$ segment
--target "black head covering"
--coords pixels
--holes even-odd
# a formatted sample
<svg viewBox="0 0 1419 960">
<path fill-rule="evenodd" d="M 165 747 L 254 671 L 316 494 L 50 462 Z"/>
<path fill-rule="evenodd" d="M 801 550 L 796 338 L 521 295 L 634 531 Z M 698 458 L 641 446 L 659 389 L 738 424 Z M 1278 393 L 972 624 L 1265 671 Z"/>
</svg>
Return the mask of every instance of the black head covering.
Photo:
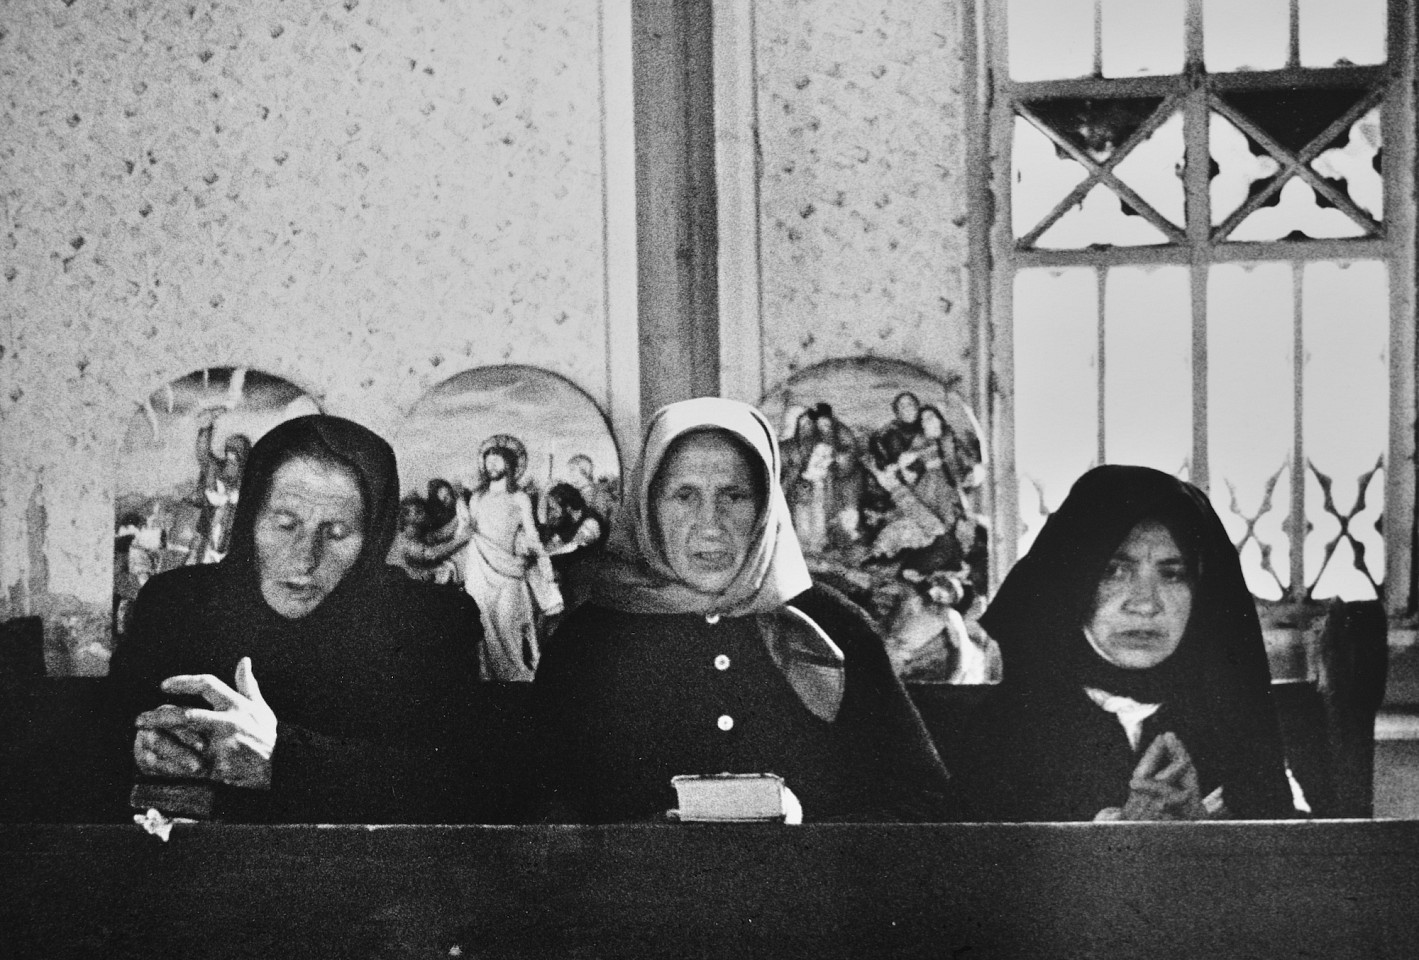
<svg viewBox="0 0 1419 960">
<path fill-rule="evenodd" d="M 233 524 L 231 549 L 216 567 L 181 567 L 185 580 L 166 582 L 158 576 L 147 585 L 174 607 L 168 624 L 150 624 L 144 629 L 162 637 L 151 645 L 153 661 L 136 671 L 150 689 L 163 677 L 180 672 L 211 672 L 227 680 L 240 657 L 249 655 L 266 699 L 283 722 L 346 736 L 378 737 L 393 708 L 379 705 L 381 678 L 418 666 L 427 649 L 442 648 L 444 637 L 431 635 L 445 624 L 431 621 L 427 599 L 417 600 L 414 581 L 386 562 L 398 519 L 398 482 L 395 455 L 386 441 L 358 423 L 328 415 L 310 415 L 282 422 L 254 445 Z M 278 468 L 296 457 L 341 466 L 354 474 L 365 501 L 362 550 L 343 578 L 313 611 L 290 620 L 270 607 L 261 593 L 254 528 Z"/>
<path fill-rule="evenodd" d="M 1205 494 L 1192 484 L 1147 467 L 1110 465 L 1093 469 L 1079 478 L 1058 510 L 1049 518 L 1029 551 L 1010 572 L 979 622 L 1002 647 L 1004 684 L 1028 700 L 1044 701 L 1053 696 L 1076 696 L 1083 685 L 1145 701 L 1162 703 L 1170 724 L 1194 753 L 1209 757 L 1235 811 L 1233 783 L 1246 782 L 1265 794 L 1265 803 L 1283 802 L 1290 789 L 1285 784 L 1279 729 L 1271 699 L 1269 667 L 1254 599 L 1247 588 L 1235 548 Z M 1091 613 L 1098 582 L 1116 549 L 1139 522 L 1151 519 L 1165 524 L 1190 562 L 1194 571 L 1191 613 L 1180 647 L 1164 663 L 1148 670 L 1126 670 L 1105 662 L 1088 643 L 1081 629 Z"/>
<path fill-rule="evenodd" d="M 335 416 L 319 414 L 299 417 L 281 423 L 264 435 L 251 450 L 233 523 L 229 550 L 221 565 L 225 578 L 230 578 L 235 589 L 244 596 L 254 589 L 260 597 L 255 554 L 255 523 L 267 497 L 274 474 L 283 464 L 298 457 L 342 465 L 354 474 L 364 498 L 364 539 L 360 555 L 336 588 L 310 616 L 367 588 L 371 581 L 385 576 L 385 559 L 398 527 L 399 494 L 396 458 L 390 445 L 375 433 L 357 423 Z"/>
<path fill-rule="evenodd" d="M 264 793 L 220 788 L 217 802 L 223 816 L 238 820 L 324 822 L 449 822 L 470 795 L 467 783 L 497 783 L 498 773 L 469 774 L 477 674 L 475 654 L 480 637 L 478 611 L 465 593 L 433 590 L 385 563 L 400 513 L 396 461 L 390 445 L 365 427 L 338 417 L 317 414 L 285 421 L 264 435 L 252 449 L 235 516 L 229 553 L 219 564 L 186 566 L 154 576 L 140 593 L 129 634 L 115 652 L 111 672 L 118 702 L 129 717 L 173 698 L 158 691 L 161 680 L 177 674 L 210 673 L 229 683 L 241 657 L 250 657 L 262 694 L 280 721 L 271 790 Z M 279 468 L 295 457 L 350 470 L 364 498 L 363 543 L 352 567 L 319 606 L 302 618 L 288 619 L 271 608 L 261 595 L 254 528 Z"/>
</svg>

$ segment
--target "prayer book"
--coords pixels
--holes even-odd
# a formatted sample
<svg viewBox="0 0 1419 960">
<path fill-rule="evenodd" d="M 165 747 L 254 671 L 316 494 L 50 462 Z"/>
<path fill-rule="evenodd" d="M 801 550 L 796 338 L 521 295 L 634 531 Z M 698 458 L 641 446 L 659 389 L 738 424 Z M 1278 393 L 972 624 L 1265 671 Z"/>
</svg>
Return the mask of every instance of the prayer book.
<svg viewBox="0 0 1419 960">
<path fill-rule="evenodd" d="M 678 817 L 681 821 L 720 822 L 801 821 L 801 811 L 796 800 L 786 786 L 782 777 L 774 774 L 724 774 L 708 776 L 679 775 L 672 778 L 678 801 Z"/>
</svg>

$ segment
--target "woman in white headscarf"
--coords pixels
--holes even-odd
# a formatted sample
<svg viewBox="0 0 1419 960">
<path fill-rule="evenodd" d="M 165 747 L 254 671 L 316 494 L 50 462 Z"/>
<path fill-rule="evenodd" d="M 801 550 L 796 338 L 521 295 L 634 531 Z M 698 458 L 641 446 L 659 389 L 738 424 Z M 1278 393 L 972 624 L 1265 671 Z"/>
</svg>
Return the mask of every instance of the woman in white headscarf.
<svg viewBox="0 0 1419 960">
<path fill-rule="evenodd" d="M 947 774 L 865 614 L 839 594 L 812 583 L 781 491 L 779 450 L 770 425 L 757 409 L 731 400 L 702 398 L 669 405 L 653 416 L 606 556 L 581 572 L 587 602 L 572 612 L 549 642 L 533 685 L 543 747 L 543 804 L 551 817 L 580 823 L 654 819 L 675 805 L 672 776 L 729 773 L 776 773 L 801 803 L 805 819 L 942 820 Z"/>
</svg>

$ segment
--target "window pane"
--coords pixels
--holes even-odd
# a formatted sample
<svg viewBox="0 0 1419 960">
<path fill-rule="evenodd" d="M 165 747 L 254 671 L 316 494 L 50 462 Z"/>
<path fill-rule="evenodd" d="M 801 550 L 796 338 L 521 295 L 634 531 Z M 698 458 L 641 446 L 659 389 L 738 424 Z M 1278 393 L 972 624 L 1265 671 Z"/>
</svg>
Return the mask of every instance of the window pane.
<svg viewBox="0 0 1419 960">
<path fill-rule="evenodd" d="M 1138 134 L 1163 101 L 1159 97 L 1100 99 L 1054 98 L 1031 101 L 1026 105 L 1039 123 L 1047 125 L 1055 140 L 1024 116 L 1015 119 L 1013 150 L 1012 225 L 1015 238 L 1027 237 L 1088 174 L 1084 165 L 1070 156 L 1060 141 L 1102 163 Z M 1033 245 L 1049 248 L 1075 249 L 1092 244 L 1127 246 L 1166 243 L 1166 235 L 1106 185 L 1094 186 L 1081 202 L 1066 211 Z M 1161 215 L 1180 227 L 1183 217 L 1183 188 L 1179 174 L 1183 158 L 1183 120 L 1176 113 L 1148 138 L 1133 148 L 1115 168 L 1115 174 Z"/>
<path fill-rule="evenodd" d="M 1161 214 L 1180 228 L 1184 221 L 1184 191 L 1182 177 L 1184 158 L 1184 121 L 1181 113 L 1176 113 L 1147 139 L 1136 147 L 1114 169 L 1115 174 Z"/>
<path fill-rule="evenodd" d="M 1047 249 L 1077 249 L 1093 244 L 1103 244 L 1116 246 L 1137 246 L 1167 243 L 1167 237 L 1145 218 L 1126 205 L 1111 188 L 1096 184 L 1082 202 L 1069 210 L 1038 239 L 1036 246 Z"/>
<path fill-rule="evenodd" d="M 1087 268 L 1023 270 L 1016 275 L 1014 287 L 1014 372 L 1016 469 L 1019 480 L 1020 555 L 1028 549 L 1048 513 L 1057 508 L 1075 479 L 1095 464 L 1097 448 L 1097 283 L 1095 271 Z"/>
<path fill-rule="evenodd" d="M 1165 100 L 1161 97 L 1120 97 L 1050 97 L 1023 101 L 1023 105 L 1060 138 L 1101 164 L 1109 159 L 1148 122 Z"/>
<path fill-rule="evenodd" d="M 1210 202 L 1213 226 L 1219 226 L 1233 212 L 1247 200 L 1255 183 L 1264 182 L 1278 174 L 1280 167 L 1276 160 L 1253 146 L 1249 138 L 1228 120 L 1214 112 L 1210 117 L 1209 126 L 1210 153 L 1217 169 L 1210 182 Z"/>
<path fill-rule="evenodd" d="M 1007 21 L 1010 75 L 1013 79 L 1023 81 L 1084 77 L 1093 74 L 1094 31 L 1093 0 L 1009 0 Z"/>
<path fill-rule="evenodd" d="M 1299 0 L 1300 60 L 1303 67 L 1327 67 L 1345 64 L 1377 64 L 1385 61 L 1386 0 Z"/>
<path fill-rule="evenodd" d="M 1104 77 L 1124 77 L 1142 75 L 1161 75 L 1181 73 L 1184 50 L 1184 0 L 1102 0 L 1102 64 Z"/>
<path fill-rule="evenodd" d="M 1228 105 L 1261 131 L 1276 144 L 1277 156 L 1287 158 L 1315 145 L 1319 138 L 1367 95 L 1361 87 L 1337 87 L 1298 91 L 1232 91 L 1224 97 Z M 1231 240 L 1261 241 L 1302 238 L 1337 238 L 1365 236 L 1370 227 L 1340 210 L 1301 179 L 1289 179 L 1225 238 Z M 1223 224 L 1249 197 L 1268 191 L 1281 175 L 1281 163 L 1247 133 L 1216 112 L 1210 118 L 1211 155 L 1217 166 L 1211 184 L 1213 226 Z M 1349 192 L 1358 205 L 1378 204 L 1381 190 L 1378 170 L 1379 112 L 1371 111 L 1329 142 L 1319 141 L 1329 148 L 1311 164 L 1340 193 Z"/>
<path fill-rule="evenodd" d="M 1248 0 L 1244 4 L 1232 0 L 1204 0 L 1204 57 L 1207 68 L 1213 72 L 1280 69 L 1286 65 L 1289 42 L 1289 0 Z"/>
<path fill-rule="evenodd" d="M 1356 237 L 1364 235 L 1365 230 L 1347 215 L 1334 207 L 1322 207 L 1317 203 L 1315 190 L 1297 178 L 1291 178 L 1268 204 L 1261 207 L 1245 219 L 1226 239 L 1237 241 L 1266 241 L 1282 239 L 1318 239 Z"/>
<path fill-rule="evenodd" d="M 1319 155 L 1312 163 L 1315 170 L 1327 179 L 1341 181 L 1350 199 L 1365 210 L 1377 221 L 1383 221 L 1383 180 L 1379 170 L 1379 155 L 1382 144 L 1380 110 L 1375 108 L 1354 123 L 1349 130 L 1348 139 Z"/>
<path fill-rule="evenodd" d="M 1306 515 L 1312 527 L 1305 541 L 1305 578 L 1317 598 L 1369 599 L 1377 595 L 1371 580 L 1382 581 L 1384 565 L 1383 540 L 1377 528 L 1383 508 L 1384 475 L 1374 470 L 1387 453 L 1388 401 L 1388 279 L 1385 264 L 1377 261 L 1307 264 L 1303 274 L 1303 443 L 1307 462 Z M 1316 472 L 1329 479 L 1332 504 L 1327 508 L 1324 488 Z M 1341 519 L 1351 516 L 1347 537 L 1341 536 Z M 1327 564 L 1325 555 L 1328 549 L 1335 551 Z"/>
<path fill-rule="evenodd" d="M 1055 144 L 1031 122 L 1016 116 L 1012 148 L 1013 180 L 1011 195 L 1013 235 L 1018 238 L 1030 232 L 1085 176 L 1085 168 L 1075 160 L 1061 156 Z"/>
<path fill-rule="evenodd" d="M 1105 291 L 1104 410 L 1105 459 L 1111 463 L 1141 464 L 1187 478 L 1192 444 L 1192 349 L 1190 297 L 1188 269 L 1183 266 L 1114 268 L 1108 272 Z"/>
<path fill-rule="evenodd" d="M 1317 139 L 1335 122 L 1364 99 L 1370 91 L 1362 86 L 1348 85 L 1302 89 L 1233 90 L 1221 95 L 1224 101 L 1263 130 L 1281 146 L 1292 154 L 1297 153 Z M 1255 147 L 1254 152 L 1261 152 L 1261 147 Z"/>
<path fill-rule="evenodd" d="M 1208 288 L 1208 442 L 1211 499 L 1235 544 L 1240 544 L 1243 570 L 1252 593 L 1264 599 L 1279 599 L 1290 582 L 1289 541 L 1284 526 L 1289 510 L 1291 452 L 1294 432 L 1293 371 L 1294 339 L 1291 266 L 1286 263 L 1216 265 L 1210 270 Z"/>
</svg>

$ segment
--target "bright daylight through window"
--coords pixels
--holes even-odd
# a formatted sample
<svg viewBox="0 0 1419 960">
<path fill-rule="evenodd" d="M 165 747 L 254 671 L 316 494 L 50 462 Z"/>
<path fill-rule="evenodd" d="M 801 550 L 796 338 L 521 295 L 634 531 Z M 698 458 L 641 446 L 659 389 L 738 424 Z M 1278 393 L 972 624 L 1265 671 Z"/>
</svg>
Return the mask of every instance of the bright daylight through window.
<svg viewBox="0 0 1419 960">
<path fill-rule="evenodd" d="M 1076 477 L 1095 463 L 1141 463 L 1187 478 L 1207 490 L 1240 553 L 1250 588 L 1260 601 L 1387 598 L 1393 611 L 1408 600 L 1409 564 L 1386 563 L 1388 553 L 1411 550 L 1413 476 L 1390 477 L 1390 464 L 1411 459 L 1413 446 L 1413 212 L 1397 200 L 1409 195 L 1413 169 L 1413 113 L 1406 84 L 1413 13 L 1409 0 L 999 0 L 987 8 L 996 220 L 992 227 L 995 374 L 1004 396 L 1000 517 L 1002 554 L 1020 556 Z M 1404 597 L 1386 596 L 1385 576 L 1399 569 Z"/>
</svg>

